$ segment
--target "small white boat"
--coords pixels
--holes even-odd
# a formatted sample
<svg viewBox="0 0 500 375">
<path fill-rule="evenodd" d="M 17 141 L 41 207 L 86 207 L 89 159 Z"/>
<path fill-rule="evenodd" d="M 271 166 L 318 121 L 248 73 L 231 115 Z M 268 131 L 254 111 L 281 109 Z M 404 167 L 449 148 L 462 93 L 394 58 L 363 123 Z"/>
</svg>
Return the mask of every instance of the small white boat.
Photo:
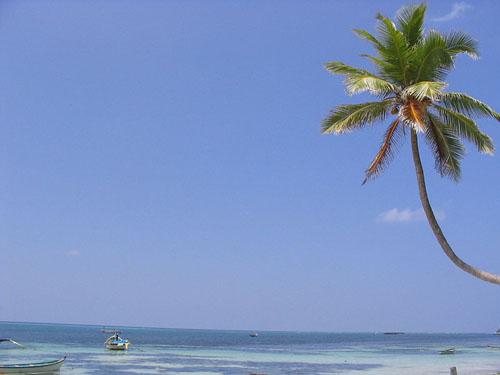
<svg viewBox="0 0 500 375">
<path fill-rule="evenodd" d="M 109 350 L 120 350 L 118 351 L 128 350 L 130 343 L 128 339 L 124 339 L 120 337 L 118 333 L 115 333 L 115 334 L 109 337 L 105 342 L 105 347 Z"/>
<path fill-rule="evenodd" d="M 36 375 L 50 375 L 59 374 L 60 369 L 64 362 L 66 357 L 58 360 L 43 362 L 22 364 L 18 364 L 0 365 L 0 374 L 13 374 Z"/>
<path fill-rule="evenodd" d="M 258 337 L 258 333 L 256 332 L 252 332 L 248 335 L 251 337 Z"/>
<path fill-rule="evenodd" d="M 500 329 L 497 329 L 496 331 L 496 335 L 500 335 Z"/>
<path fill-rule="evenodd" d="M 120 332 L 115 330 L 102 328 L 101 331 L 101 333 L 110 334 L 120 333 Z"/>
</svg>

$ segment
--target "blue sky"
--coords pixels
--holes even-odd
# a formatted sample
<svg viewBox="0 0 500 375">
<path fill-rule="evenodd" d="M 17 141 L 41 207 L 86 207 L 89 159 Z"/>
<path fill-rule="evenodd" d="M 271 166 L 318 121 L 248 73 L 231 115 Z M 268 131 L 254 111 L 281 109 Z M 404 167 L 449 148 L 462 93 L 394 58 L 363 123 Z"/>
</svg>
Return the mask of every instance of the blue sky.
<svg viewBox="0 0 500 375">
<path fill-rule="evenodd" d="M 5 1 L 0 4 L 0 130 L 0 320 L 206 328 L 350 331 L 492 331 L 500 326 L 500 288 L 474 279 L 453 266 L 440 250 L 420 212 L 408 141 L 384 176 L 362 187 L 363 173 L 377 149 L 385 127 L 380 125 L 346 136 L 320 136 L 320 121 L 334 105 L 363 101 L 366 97 L 346 97 L 340 78 L 329 75 L 322 64 L 335 59 L 361 67 L 366 64 L 358 54 L 369 52 L 371 47 L 354 36 L 352 28 L 374 29 L 377 10 L 392 17 L 403 2 L 295 1 L 73 1 Z M 450 241 L 460 256 L 475 265 L 500 273 L 499 197 L 500 159 L 477 154 L 471 146 L 463 165 L 463 179 L 458 185 L 437 175 L 423 145 L 430 195 Z M 466 30 L 480 41 L 481 60 L 460 59 L 449 80 L 452 91 L 466 91 L 500 110 L 498 42 L 500 3 L 492 1 L 459 2 L 429 1 L 427 28 Z M 482 128 L 500 145 L 500 125 L 491 121 L 481 121 Z"/>
</svg>

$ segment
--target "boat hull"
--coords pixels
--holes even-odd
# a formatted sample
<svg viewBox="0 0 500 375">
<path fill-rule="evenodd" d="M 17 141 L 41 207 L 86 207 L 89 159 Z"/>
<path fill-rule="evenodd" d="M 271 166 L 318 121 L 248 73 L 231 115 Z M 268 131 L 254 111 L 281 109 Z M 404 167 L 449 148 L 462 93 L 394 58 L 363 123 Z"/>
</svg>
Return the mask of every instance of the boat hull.
<svg viewBox="0 0 500 375">
<path fill-rule="evenodd" d="M 441 351 L 440 350 L 440 355 L 451 355 L 455 354 L 455 349 L 449 349 Z"/>
<path fill-rule="evenodd" d="M 117 345 L 113 344 L 106 344 L 106 348 L 109 350 L 113 350 L 118 351 L 128 350 L 129 345 L 128 341 L 127 343 Z"/>
<path fill-rule="evenodd" d="M 60 369 L 64 362 L 66 358 L 62 358 L 62 359 L 54 361 L 36 363 L 24 364 L 0 365 L 0 375 L 9 374 L 39 375 L 59 374 Z"/>
</svg>

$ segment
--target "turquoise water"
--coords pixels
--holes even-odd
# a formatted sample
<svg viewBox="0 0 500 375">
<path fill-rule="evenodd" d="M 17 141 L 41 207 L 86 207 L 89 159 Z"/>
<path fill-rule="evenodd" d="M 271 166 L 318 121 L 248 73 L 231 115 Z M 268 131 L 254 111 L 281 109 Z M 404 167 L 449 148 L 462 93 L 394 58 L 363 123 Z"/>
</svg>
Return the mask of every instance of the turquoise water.
<svg viewBox="0 0 500 375">
<path fill-rule="evenodd" d="M 110 352 L 105 350 L 103 344 L 108 335 L 100 333 L 101 327 L 92 326 L 12 323 L 0 323 L 0 337 L 10 337 L 26 345 L 27 349 L 19 349 L 7 343 L 0 344 L 0 363 L 7 363 L 55 359 L 67 354 L 67 361 L 60 373 L 64 375 L 106 374 L 233 374 L 237 375 L 254 373 L 265 374 L 368 374 L 378 375 L 449 374 L 450 366 L 457 366 L 460 375 L 471 374 L 495 374 L 500 371 L 500 337 L 492 334 L 420 334 L 386 335 L 374 333 L 320 333 L 286 332 L 260 332 L 258 338 L 251 338 L 248 331 L 194 330 L 177 329 L 121 328 L 133 344 L 128 352 Z M 457 351 L 455 355 L 438 355 L 439 350 L 454 346 Z"/>
</svg>

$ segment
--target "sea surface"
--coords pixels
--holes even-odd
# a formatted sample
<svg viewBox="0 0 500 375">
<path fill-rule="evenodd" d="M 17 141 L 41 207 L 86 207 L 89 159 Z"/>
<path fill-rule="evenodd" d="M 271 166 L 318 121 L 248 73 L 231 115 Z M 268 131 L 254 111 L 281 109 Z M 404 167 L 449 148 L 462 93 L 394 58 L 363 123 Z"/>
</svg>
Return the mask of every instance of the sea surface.
<svg viewBox="0 0 500 375">
<path fill-rule="evenodd" d="M 494 374 L 500 373 L 500 335 L 488 334 L 419 334 L 387 335 L 380 333 L 321 333 L 299 332 L 260 332 L 257 338 L 250 337 L 248 331 L 233 331 L 118 327 L 133 344 L 128 352 L 111 352 L 106 350 L 103 344 L 108 335 L 102 333 L 100 326 L 11 323 L 0 323 L 0 337 L 9 337 L 25 345 L 24 350 L 7 343 L 0 343 L 0 363 L 19 363 L 57 359 L 66 355 L 67 359 L 61 371 L 62 375 L 119 374 L 202 374 L 206 375 L 225 374 L 369 374 L 386 375 L 449 374 L 449 368 L 456 365 L 459 375 Z M 439 351 L 454 346 L 457 354 L 451 355 L 439 355 Z"/>
</svg>

